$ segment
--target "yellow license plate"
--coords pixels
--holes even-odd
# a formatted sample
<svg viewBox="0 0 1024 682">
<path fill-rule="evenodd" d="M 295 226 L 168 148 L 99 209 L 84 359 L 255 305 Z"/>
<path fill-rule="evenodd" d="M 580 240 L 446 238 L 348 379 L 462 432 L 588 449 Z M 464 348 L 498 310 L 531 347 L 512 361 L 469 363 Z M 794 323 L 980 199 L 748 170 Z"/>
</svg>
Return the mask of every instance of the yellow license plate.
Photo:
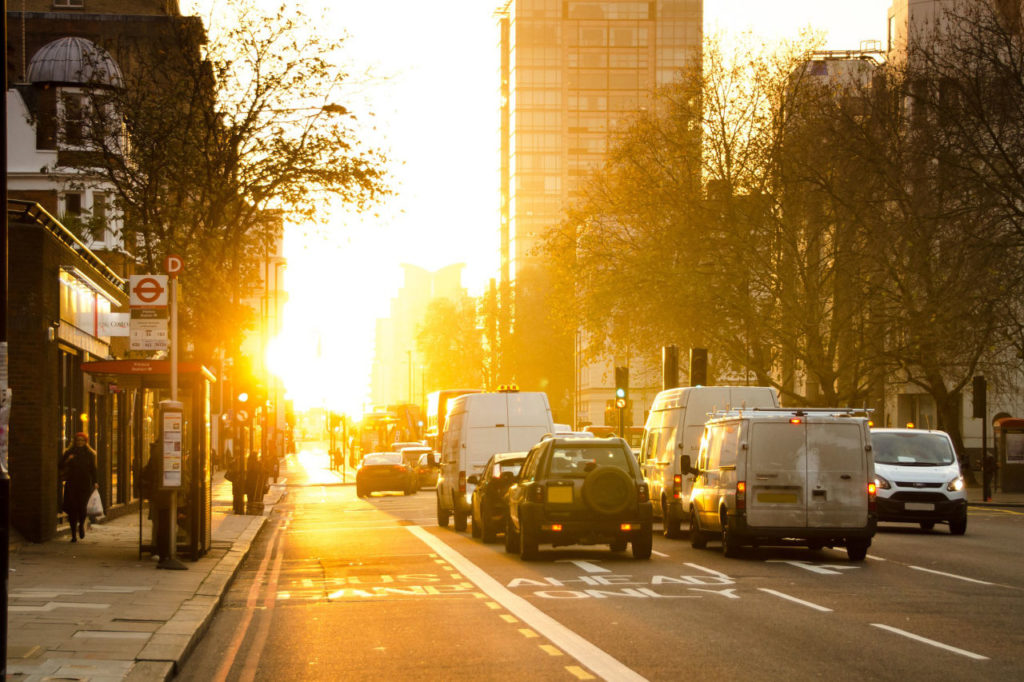
<svg viewBox="0 0 1024 682">
<path fill-rule="evenodd" d="M 798 500 L 796 493 L 757 493 L 757 500 L 759 503 L 774 504 L 796 504 Z"/>
<path fill-rule="evenodd" d="M 573 502 L 573 486 L 554 486 L 547 489 L 547 503 L 558 503 L 569 504 Z"/>
</svg>

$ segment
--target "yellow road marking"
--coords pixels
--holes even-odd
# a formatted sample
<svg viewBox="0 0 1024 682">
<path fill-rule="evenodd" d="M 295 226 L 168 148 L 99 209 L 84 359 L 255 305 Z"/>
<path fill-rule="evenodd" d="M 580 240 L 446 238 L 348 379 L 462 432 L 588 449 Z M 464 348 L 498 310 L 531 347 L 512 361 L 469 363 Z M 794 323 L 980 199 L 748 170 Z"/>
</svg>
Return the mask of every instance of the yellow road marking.
<svg viewBox="0 0 1024 682">
<path fill-rule="evenodd" d="M 597 679 L 585 670 L 578 666 L 566 666 L 566 670 L 573 674 L 577 679 L 584 680 Z"/>
<path fill-rule="evenodd" d="M 551 656 L 561 656 L 564 654 L 559 649 L 552 645 L 539 645 L 539 648 Z"/>
<path fill-rule="evenodd" d="M 493 610 L 497 610 L 501 608 L 499 604 L 495 602 L 485 602 L 485 604 L 489 609 Z"/>
<path fill-rule="evenodd" d="M 513 623 L 520 622 L 515 617 L 509 614 L 501 614 L 501 618 L 505 621 L 509 623 Z"/>
<path fill-rule="evenodd" d="M 524 637 L 529 638 L 536 638 L 540 636 L 531 629 L 527 628 L 520 628 L 519 631 Z"/>
</svg>

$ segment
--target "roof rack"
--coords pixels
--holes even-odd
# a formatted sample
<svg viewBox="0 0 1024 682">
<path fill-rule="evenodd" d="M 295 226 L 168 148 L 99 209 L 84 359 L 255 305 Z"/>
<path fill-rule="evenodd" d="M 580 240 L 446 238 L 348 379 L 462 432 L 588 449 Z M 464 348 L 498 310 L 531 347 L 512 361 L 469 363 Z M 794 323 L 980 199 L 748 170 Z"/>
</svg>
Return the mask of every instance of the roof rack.
<svg viewBox="0 0 1024 682">
<path fill-rule="evenodd" d="M 860 415 L 867 416 L 874 412 L 874 408 L 830 407 L 755 407 L 750 410 L 761 412 L 791 412 L 798 415 L 815 414 L 831 414 Z"/>
</svg>

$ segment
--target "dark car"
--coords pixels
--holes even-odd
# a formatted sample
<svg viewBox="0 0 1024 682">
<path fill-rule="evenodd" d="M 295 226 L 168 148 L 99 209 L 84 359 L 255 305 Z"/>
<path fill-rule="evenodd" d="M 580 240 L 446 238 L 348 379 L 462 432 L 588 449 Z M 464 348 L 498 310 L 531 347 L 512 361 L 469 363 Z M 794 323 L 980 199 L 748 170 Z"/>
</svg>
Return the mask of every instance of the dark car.
<svg viewBox="0 0 1024 682">
<path fill-rule="evenodd" d="M 433 452 L 428 446 L 420 445 L 401 448 L 400 452 L 402 455 L 404 462 L 412 468 L 415 474 L 416 484 L 417 491 L 423 484 L 421 480 L 419 463 L 423 455 Z"/>
<path fill-rule="evenodd" d="M 555 547 L 576 544 L 590 545 L 608 543 L 613 551 L 624 551 L 629 542 L 634 558 L 648 559 L 652 552 L 652 507 L 647 486 L 629 444 L 621 438 L 554 438 L 545 438 L 530 450 L 514 484 L 509 488 L 505 546 L 507 552 L 519 552 L 524 561 L 537 558 L 539 544 L 550 544 Z"/>
<path fill-rule="evenodd" d="M 483 542 L 488 543 L 495 541 L 497 533 L 504 531 L 508 509 L 507 492 L 510 486 L 514 481 L 526 457 L 527 452 L 514 452 L 510 453 L 498 453 L 492 456 L 485 465 L 483 473 L 470 476 L 466 481 L 476 486 L 472 493 L 472 537 L 482 537 Z"/>
<path fill-rule="evenodd" d="M 420 487 L 435 487 L 438 482 L 440 467 L 438 454 L 428 449 L 428 451 L 420 455 L 416 465 L 416 469 Z"/>
<path fill-rule="evenodd" d="M 367 454 L 364 458 L 356 474 L 356 491 L 358 497 L 364 497 L 373 492 L 382 491 L 400 491 L 407 495 L 415 493 L 418 487 L 416 474 L 414 468 L 405 462 L 400 452 L 380 452 Z"/>
</svg>

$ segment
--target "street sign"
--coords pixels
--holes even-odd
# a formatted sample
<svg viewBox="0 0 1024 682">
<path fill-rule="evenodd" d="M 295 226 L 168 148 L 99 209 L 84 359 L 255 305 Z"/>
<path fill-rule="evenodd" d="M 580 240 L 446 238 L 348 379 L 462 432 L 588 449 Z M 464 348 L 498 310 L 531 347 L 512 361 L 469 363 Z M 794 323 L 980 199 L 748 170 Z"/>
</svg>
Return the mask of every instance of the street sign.
<svg viewBox="0 0 1024 682">
<path fill-rule="evenodd" d="M 129 279 L 130 307 L 166 307 L 168 302 L 167 275 L 132 275 Z"/>
<path fill-rule="evenodd" d="M 184 269 L 184 261 L 182 257 L 176 254 L 168 254 L 164 260 L 164 269 L 167 274 L 173 278 Z"/>
<path fill-rule="evenodd" d="M 236 418 L 239 422 L 243 422 L 248 421 L 249 417 L 248 412 L 244 410 L 238 410 L 236 414 Z"/>
<path fill-rule="evenodd" d="M 135 308 L 131 310 L 129 350 L 166 350 L 169 344 L 168 323 L 167 309 Z"/>
</svg>

